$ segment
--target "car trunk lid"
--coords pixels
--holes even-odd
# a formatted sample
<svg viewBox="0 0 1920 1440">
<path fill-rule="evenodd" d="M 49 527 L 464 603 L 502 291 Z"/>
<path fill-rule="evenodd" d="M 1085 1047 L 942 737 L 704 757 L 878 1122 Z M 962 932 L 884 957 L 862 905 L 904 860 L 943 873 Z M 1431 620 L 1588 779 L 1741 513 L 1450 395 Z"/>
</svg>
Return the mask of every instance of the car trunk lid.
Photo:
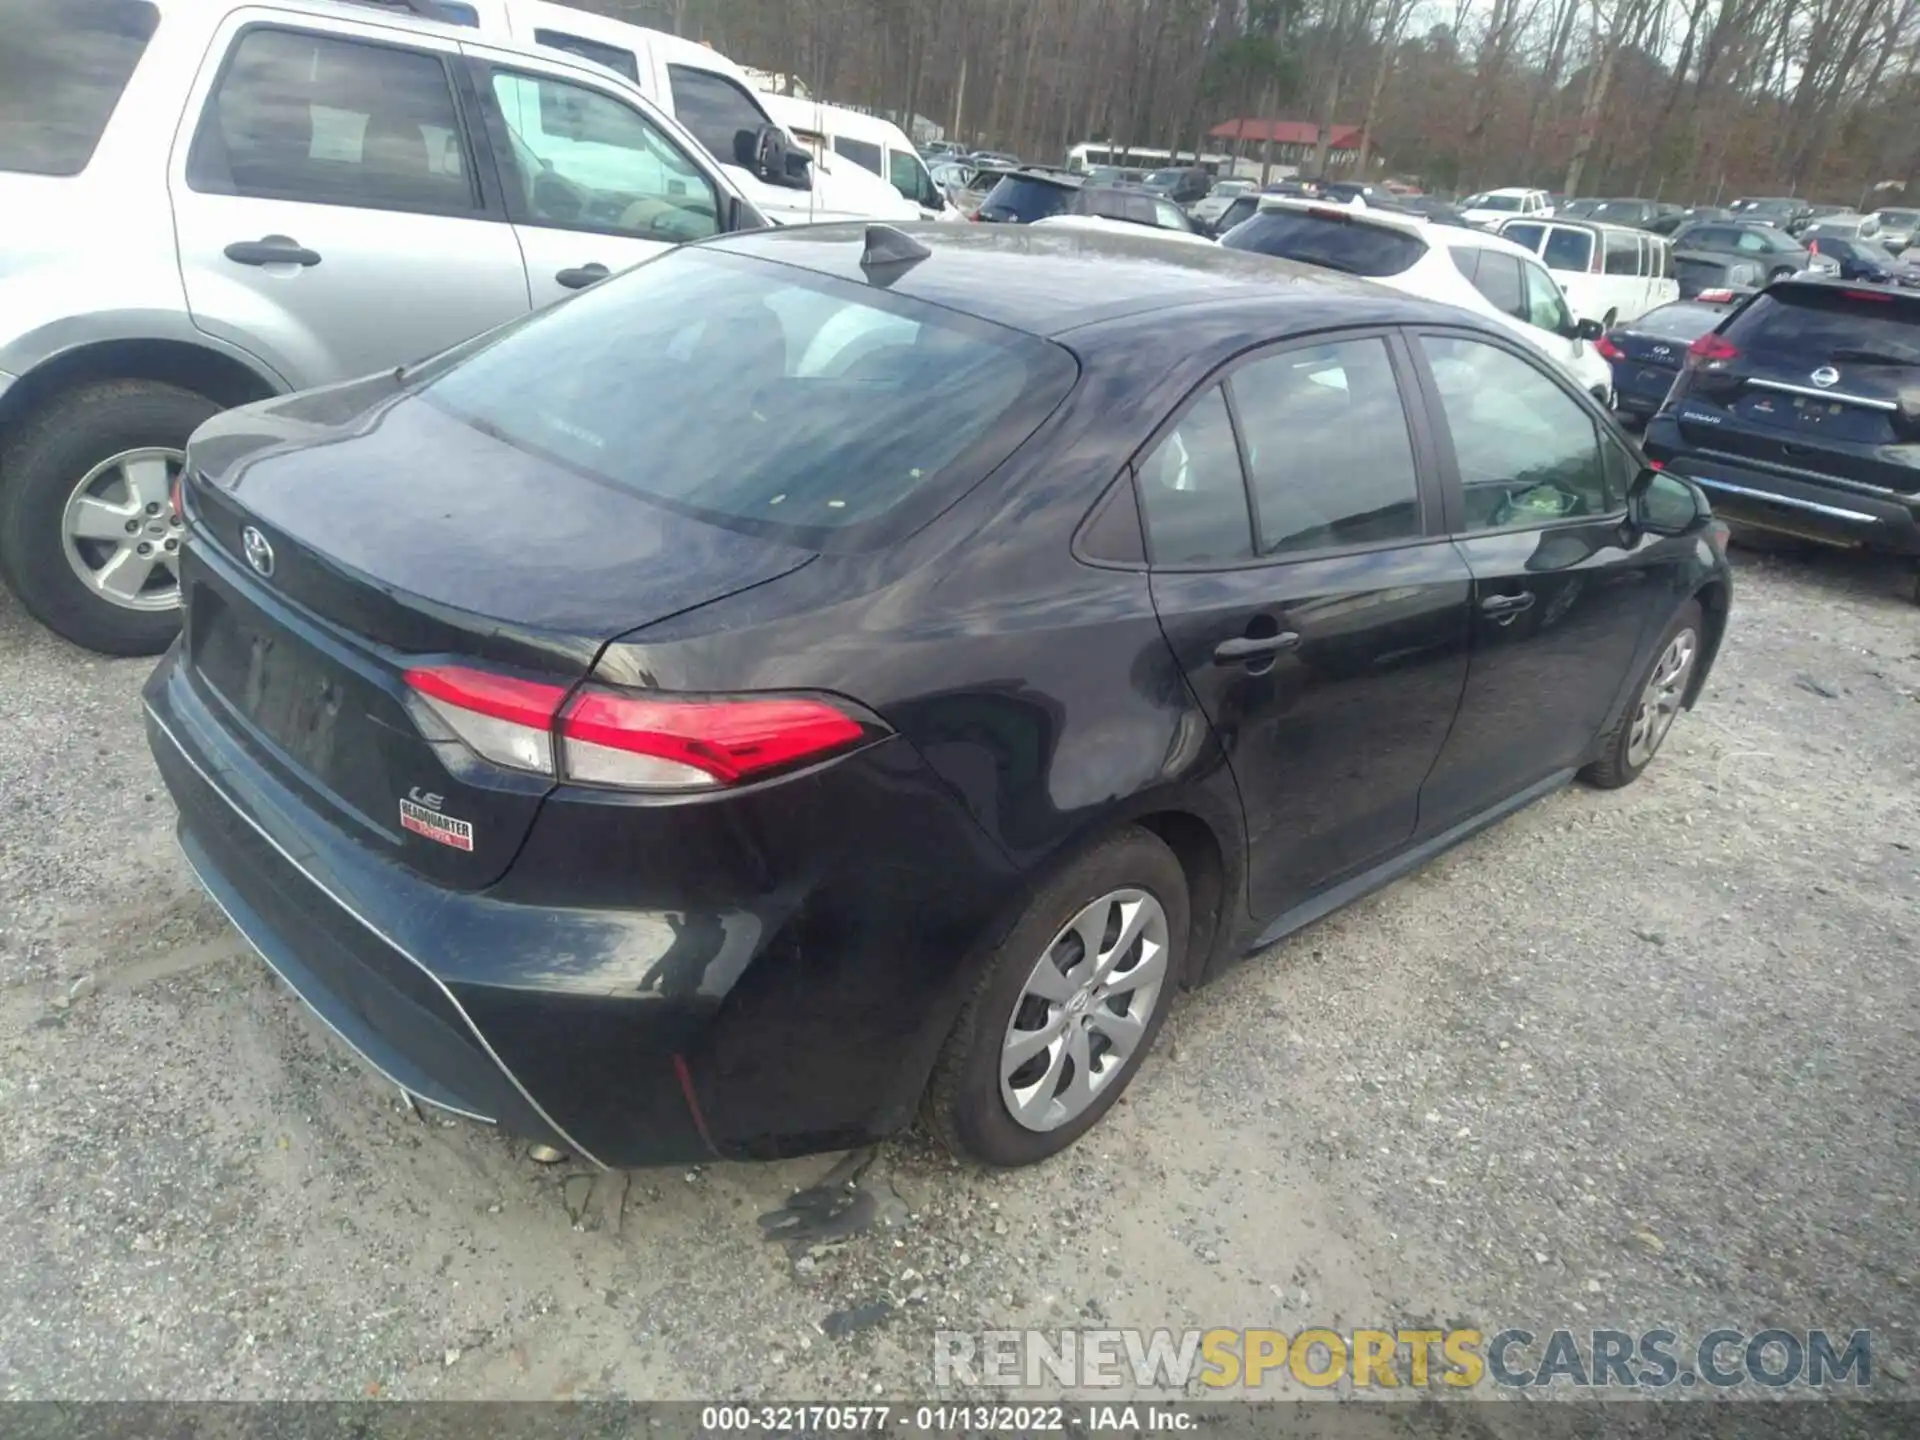
<svg viewBox="0 0 1920 1440">
<path fill-rule="evenodd" d="M 195 437 L 187 503 L 194 522 L 186 570 L 186 663 L 251 749 L 321 811 L 365 844 L 452 889 L 491 884 L 509 865 L 553 779 L 482 762 L 434 714 L 404 677 L 421 661 L 472 663 L 546 685 L 576 686 L 610 637 L 785 574 L 808 562 L 813 553 L 697 519 L 525 453 L 381 382 L 364 382 L 222 416 Z"/>
</svg>

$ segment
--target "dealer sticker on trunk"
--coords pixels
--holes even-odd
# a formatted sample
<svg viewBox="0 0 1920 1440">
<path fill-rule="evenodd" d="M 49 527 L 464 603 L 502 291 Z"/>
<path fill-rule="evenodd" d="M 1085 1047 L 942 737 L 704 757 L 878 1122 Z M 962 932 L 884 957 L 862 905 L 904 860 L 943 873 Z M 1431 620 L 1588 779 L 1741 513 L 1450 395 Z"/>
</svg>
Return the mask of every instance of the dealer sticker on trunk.
<svg viewBox="0 0 1920 1440">
<path fill-rule="evenodd" d="M 400 822 L 403 828 L 440 844 L 468 852 L 473 851 L 473 829 L 471 823 L 439 813 L 442 796 L 421 792 L 416 786 L 409 797 L 399 801 Z"/>
</svg>

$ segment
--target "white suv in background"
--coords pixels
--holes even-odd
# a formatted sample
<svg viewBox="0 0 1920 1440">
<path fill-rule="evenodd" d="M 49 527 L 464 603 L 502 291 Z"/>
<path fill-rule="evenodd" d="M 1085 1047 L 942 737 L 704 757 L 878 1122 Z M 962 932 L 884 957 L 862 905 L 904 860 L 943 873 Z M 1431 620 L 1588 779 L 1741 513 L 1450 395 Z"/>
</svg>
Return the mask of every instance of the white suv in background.
<svg viewBox="0 0 1920 1440">
<path fill-rule="evenodd" d="M 1541 218 L 1553 215 L 1552 197 L 1545 190 L 1508 187 L 1491 190 L 1471 196 L 1460 202 L 1459 209 L 1468 222 L 1477 226 L 1493 227 L 1506 220 L 1519 217 Z"/>
<path fill-rule="evenodd" d="M 766 221 L 694 134 L 618 74 L 572 55 L 364 3 L 290 0 L 0 0 L 9 83 L 0 100 L 0 483 L 0 572 L 33 615 L 69 640 L 110 654 L 157 653 L 177 630 L 176 534 L 167 500 L 189 433 L 219 409 L 420 360 L 680 243 Z M 783 132 L 767 124 L 744 147 L 790 178 Z"/>
<path fill-rule="evenodd" d="M 1419 297 L 1455 305 L 1496 321 L 1537 348 L 1604 406 L 1612 404 L 1612 367 L 1588 343 L 1603 333 L 1596 321 L 1576 321 L 1558 284 L 1532 251 L 1477 229 L 1432 224 L 1422 217 L 1376 209 L 1357 209 L 1309 201 L 1266 197 L 1257 212 L 1221 239 L 1223 247 L 1256 252 L 1356 275 Z"/>
</svg>

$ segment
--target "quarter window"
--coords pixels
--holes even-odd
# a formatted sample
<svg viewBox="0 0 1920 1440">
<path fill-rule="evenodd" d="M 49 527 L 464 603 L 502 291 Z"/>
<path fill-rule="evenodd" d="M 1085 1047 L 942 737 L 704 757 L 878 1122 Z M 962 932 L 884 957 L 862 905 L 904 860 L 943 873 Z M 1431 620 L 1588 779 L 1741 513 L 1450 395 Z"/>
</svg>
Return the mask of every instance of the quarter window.
<svg viewBox="0 0 1920 1440">
<path fill-rule="evenodd" d="M 474 213 L 479 206 L 444 63 L 438 55 L 293 31 L 261 28 L 243 34 L 202 117 L 188 161 L 188 180 L 193 190 L 361 207 L 452 214 Z"/>
<path fill-rule="evenodd" d="M 702 238 L 718 232 L 718 197 L 708 177 L 639 112 L 599 91 L 549 77 L 495 71 L 491 86 L 508 133 L 513 171 L 524 213 L 531 224 L 578 228 L 678 242 Z"/>
<path fill-rule="evenodd" d="M 141 0 L 66 0 L 56 5 L 39 0 L 0 0 L 0 171 L 66 176 L 80 173 L 88 164 L 123 90 L 158 23 L 156 7 Z"/>
<path fill-rule="evenodd" d="M 1465 532 L 1528 528 L 1557 520 L 1610 514 L 1623 498 L 1612 494 L 1595 423 L 1580 405 L 1530 363 L 1499 347 L 1462 337 L 1428 335 L 1421 338 L 1452 440 L 1464 495 Z"/>
<path fill-rule="evenodd" d="M 1251 529 L 1240 457 L 1223 393 L 1217 385 L 1207 391 L 1141 465 L 1139 479 L 1153 562 L 1164 566 L 1240 561 L 1251 557 Z"/>
<path fill-rule="evenodd" d="M 1260 553 L 1273 555 L 1415 538 L 1422 533 L 1417 481 L 1406 415 L 1385 341 L 1367 338 L 1285 351 L 1244 365 L 1230 380 L 1257 512 Z"/>
<path fill-rule="evenodd" d="M 719 73 L 687 66 L 668 66 L 676 117 L 711 154 L 725 163 L 736 162 L 736 138 L 743 129 L 751 135 L 768 122 L 764 113 L 741 86 Z"/>
</svg>

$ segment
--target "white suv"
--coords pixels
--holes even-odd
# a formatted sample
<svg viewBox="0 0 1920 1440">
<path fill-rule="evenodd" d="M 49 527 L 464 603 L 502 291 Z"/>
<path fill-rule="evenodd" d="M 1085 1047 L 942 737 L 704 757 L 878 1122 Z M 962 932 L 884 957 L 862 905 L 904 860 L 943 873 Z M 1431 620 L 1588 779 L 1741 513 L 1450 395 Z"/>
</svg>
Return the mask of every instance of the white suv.
<svg viewBox="0 0 1920 1440">
<path fill-rule="evenodd" d="M 1533 253 L 1501 237 L 1465 227 L 1431 224 L 1424 217 L 1374 208 L 1359 209 L 1316 202 L 1265 197 L 1258 212 L 1221 238 L 1223 247 L 1252 251 L 1357 275 L 1422 298 L 1455 305 L 1499 323 L 1541 351 L 1603 406 L 1612 403 L 1612 369 L 1589 342 L 1604 333 L 1596 321 L 1576 321 L 1557 282 Z"/>
<path fill-rule="evenodd" d="M 216 410 L 425 358 L 681 242 L 766 222 L 694 134 L 622 76 L 576 55 L 406 13 L 407 7 L 304 0 L 0 0 L 8 82 L 0 97 L 0 490 L 0 572 L 33 615 L 73 642 L 114 654 L 157 653 L 177 630 L 176 531 L 167 502 L 188 435 Z M 737 147 L 771 179 L 806 184 L 777 126 L 764 125 Z"/>
</svg>

